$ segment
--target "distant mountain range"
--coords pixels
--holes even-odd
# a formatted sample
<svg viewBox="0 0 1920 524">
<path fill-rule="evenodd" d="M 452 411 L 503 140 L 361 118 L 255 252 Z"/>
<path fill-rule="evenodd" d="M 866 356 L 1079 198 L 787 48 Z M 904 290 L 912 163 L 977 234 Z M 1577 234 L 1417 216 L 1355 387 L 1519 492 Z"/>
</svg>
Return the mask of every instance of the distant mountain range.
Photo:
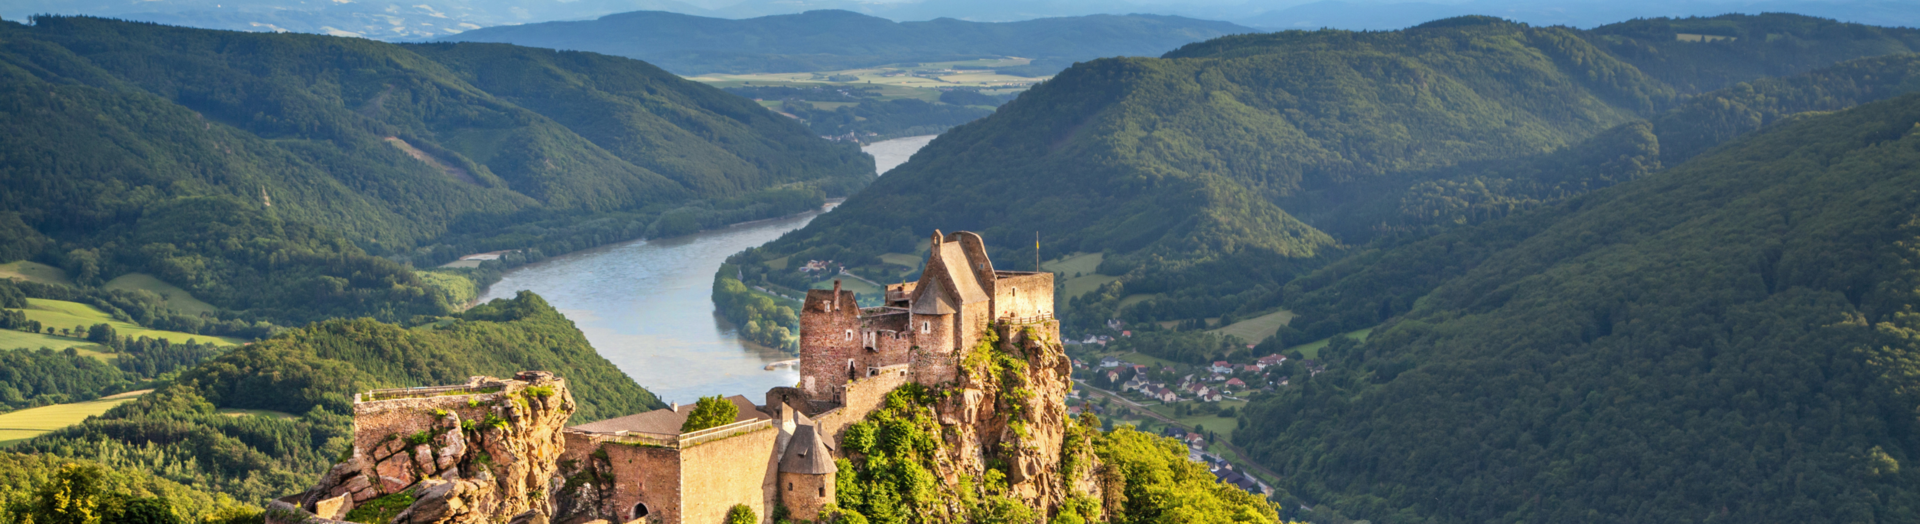
<svg viewBox="0 0 1920 524">
<path fill-rule="evenodd" d="M 1253 33 L 1255 29 L 1228 23 L 1158 15 L 1096 15 L 999 23 L 971 22 L 947 18 L 921 22 L 898 22 L 848 11 L 832 10 L 734 20 L 652 11 L 616 14 L 589 21 L 553 22 L 484 28 L 441 39 L 446 41 L 491 42 L 602 53 L 641 59 L 680 74 L 825 71 L 907 62 L 931 62 L 1007 56 L 1032 58 L 1035 62 L 1013 73 L 1034 76 L 1054 73 L 1074 62 L 1110 56 L 1155 56 L 1182 45 L 1230 34 Z"/>
<path fill-rule="evenodd" d="M 1332 28 L 1358 30 L 1403 29 L 1431 19 L 1472 14 L 1497 16 L 1534 25 L 1566 25 L 1585 28 L 1638 17 L 1711 16 L 1728 13 L 1788 12 L 1884 26 L 1920 26 L 1920 5 L 1896 0 L 1653 0 L 1536 2 L 1520 0 L 1483 0 L 1412 2 L 1389 0 L 1256 0 L 1244 2 L 1151 0 L 1119 3 L 1078 0 L 937 0 L 874 2 L 859 0 L 580 0 L 425 0 L 414 2 L 383 0 L 18 0 L 0 5 L 0 17 L 19 22 L 34 14 L 92 15 L 214 29 L 306 32 L 402 41 L 439 38 L 484 27 L 553 21 L 586 20 L 618 13 L 658 11 L 717 18 L 740 19 L 823 10 L 845 10 L 896 21 L 915 21 L 945 18 L 982 22 L 999 22 L 1118 13 L 1155 14 L 1224 21 L 1265 30 Z"/>
</svg>

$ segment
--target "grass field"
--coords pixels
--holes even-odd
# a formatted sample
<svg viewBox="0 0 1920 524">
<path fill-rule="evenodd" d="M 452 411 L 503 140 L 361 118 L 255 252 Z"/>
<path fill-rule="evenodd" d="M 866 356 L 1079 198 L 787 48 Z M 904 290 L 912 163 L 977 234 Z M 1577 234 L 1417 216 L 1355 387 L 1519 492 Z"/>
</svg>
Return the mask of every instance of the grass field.
<svg viewBox="0 0 1920 524">
<path fill-rule="evenodd" d="M 113 319 L 108 314 L 85 304 L 45 299 L 29 298 L 29 307 L 24 310 L 29 320 L 36 320 L 47 326 L 58 328 L 69 328 L 104 323 L 111 325 L 119 335 L 125 337 L 139 337 L 162 338 L 177 342 L 194 341 L 204 343 L 211 342 L 222 345 L 237 345 L 245 341 L 238 339 L 147 329 L 134 324 Z M 84 340 L 68 339 L 73 342 L 84 343 Z"/>
<path fill-rule="evenodd" d="M 116 356 L 106 352 L 107 347 L 82 339 L 10 330 L 0 330 L 0 350 L 24 349 L 33 350 L 45 347 L 57 350 L 73 347 L 81 354 L 109 362 Z"/>
<path fill-rule="evenodd" d="M 1317 359 L 1319 351 L 1327 345 L 1334 337 L 1328 337 L 1328 338 L 1288 348 L 1286 351 L 1298 351 L 1306 357 L 1309 358 Z M 1368 328 L 1334 336 L 1340 336 L 1351 337 L 1358 341 L 1365 341 L 1370 334 L 1373 328 Z"/>
<path fill-rule="evenodd" d="M 1192 415 L 1184 417 L 1175 416 L 1175 405 L 1163 404 L 1149 407 L 1152 411 L 1173 419 L 1191 428 L 1202 428 L 1215 432 L 1223 439 L 1231 439 L 1231 433 L 1237 428 L 1237 419 L 1210 415 Z M 1230 407 L 1236 408 L 1236 412 L 1245 405 L 1245 401 L 1223 401 L 1217 403 L 1221 408 Z M 1199 402 L 1189 401 L 1182 403 L 1202 404 Z"/>
<path fill-rule="evenodd" d="M 1161 294 L 1156 293 L 1154 294 L 1140 294 L 1130 295 L 1122 298 L 1119 303 L 1119 307 L 1124 307 L 1139 303 L 1148 300 L 1160 297 Z"/>
<path fill-rule="evenodd" d="M 152 390 L 141 390 L 111 396 L 91 401 L 46 406 L 0 414 L 0 447 L 2 447 L 81 422 L 89 417 L 102 414 L 114 407 L 131 400 Z"/>
<path fill-rule="evenodd" d="M 17 261 L 0 265 L 0 278 L 10 278 L 49 284 L 69 286 L 74 285 L 62 269 L 56 267 L 29 261 Z"/>
<path fill-rule="evenodd" d="M 960 66 L 999 67 L 1025 65 L 1031 60 L 1020 58 L 1006 58 L 963 61 L 897 65 L 837 71 L 785 73 L 731 74 L 710 74 L 687 78 L 717 87 L 764 86 L 808 87 L 826 85 L 840 85 L 875 89 L 877 97 L 881 101 L 910 98 L 932 102 L 939 99 L 941 88 L 966 87 L 976 88 L 987 94 L 1002 94 L 1018 92 L 1047 79 L 999 75 L 990 70 L 957 70 L 939 73 L 934 77 L 913 76 L 913 72 L 947 70 Z M 849 102 L 813 102 L 817 108 L 830 109 Z M 780 101 L 760 101 L 763 107 L 778 109 Z M 855 76 L 858 80 L 850 81 L 827 80 L 833 76 Z"/>
<path fill-rule="evenodd" d="M 842 289 L 853 291 L 860 297 L 884 297 L 884 289 L 848 276 L 840 275 L 836 277 L 841 281 Z M 813 283 L 812 289 L 832 289 L 833 285 L 832 279 Z"/>
<path fill-rule="evenodd" d="M 886 253 L 879 256 L 882 261 L 888 264 L 902 266 L 910 270 L 919 268 L 923 261 L 923 257 L 916 255 L 897 253 Z"/>
<path fill-rule="evenodd" d="M 179 312 L 191 315 L 198 315 L 217 312 L 218 308 L 194 297 L 187 291 L 162 281 L 152 275 L 141 273 L 129 273 L 113 279 L 105 284 L 105 289 L 124 290 L 143 290 L 152 292 L 161 296 L 166 306 Z"/>
<path fill-rule="evenodd" d="M 1094 273 L 1104 258 L 1104 253 L 1077 253 L 1056 260 L 1043 262 L 1042 266 L 1045 270 L 1066 275 L 1063 292 L 1068 300 L 1098 290 L 1101 286 L 1120 279 L 1118 277 Z"/>
<path fill-rule="evenodd" d="M 1264 315 L 1240 321 L 1227 326 L 1212 330 L 1212 332 L 1236 336 L 1250 343 L 1257 343 L 1270 337 L 1282 327 L 1288 324 L 1295 316 L 1291 311 L 1281 310 Z"/>
</svg>

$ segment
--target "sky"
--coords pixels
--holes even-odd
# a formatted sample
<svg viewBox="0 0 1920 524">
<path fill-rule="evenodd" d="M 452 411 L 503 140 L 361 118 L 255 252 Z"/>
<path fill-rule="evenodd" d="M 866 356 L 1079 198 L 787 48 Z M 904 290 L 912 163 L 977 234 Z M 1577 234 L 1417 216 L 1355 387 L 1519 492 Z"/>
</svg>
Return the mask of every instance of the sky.
<svg viewBox="0 0 1920 524">
<path fill-rule="evenodd" d="M 818 9 L 842 9 L 899 21 L 926 20 L 944 17 L 991 22 L 1062 16 L 1143 13 L 1228 21 L 1259 30 L 1334 28 L 1360 30 L 1398 29 L 1435 19 L 1468 14 L 1492 15 L 1537 25 L 1566 25 L 1585 28 L 1638 17 L 1707 16 L 1728 13 L 1790 12 L 1877 25 L 1920 26 L 1920 0 L 1454 0 L 946 0 L 6 0 L 0 4 L 0 18 L 19 22 L 34 14 L 94 15 L 199 27 L 255 31 L 294 31 L 401 41 L 441 38 L 479 27 L 547 21 L 588 19 L 620 12 L 655 10 L 724 18 L 741 18 L 794 13 Z"/>
</svg>

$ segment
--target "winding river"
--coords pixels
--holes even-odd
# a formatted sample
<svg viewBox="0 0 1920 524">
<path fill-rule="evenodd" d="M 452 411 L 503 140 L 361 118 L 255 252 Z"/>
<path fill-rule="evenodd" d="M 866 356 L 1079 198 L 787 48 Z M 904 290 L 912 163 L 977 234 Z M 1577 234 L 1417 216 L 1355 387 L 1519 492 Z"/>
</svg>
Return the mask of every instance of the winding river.
<svg viewBox="0 0 1920 524">
<path fill-rule="evenodd" d="M 787 232 L 804 226 L 825 209 L 794 216 L 746 223 L 719 230 L 659 240 L 638 240 L 567 254 L 511 270 L 484 295 L 481 300 L 510 297 L 520 290 L 532 290 L 545 298 L 578 326 L 598 352 L 665 401 L 689 403 L 701 396 L 743 394 L 754 399 L 768 388 L 796 384 L 799 374 L 789 366 L 767 371 L 766 364 L 795 358 L 789 354 L 740 340 L 731 324 L 714 313 L 710 295 L 713 276 L 728 255 L 772 241 Z M 902 163 L 933 138 L 927 135 L 880 142 L 862 148 L 875 156 L 881 173 Z"/>
</svg>

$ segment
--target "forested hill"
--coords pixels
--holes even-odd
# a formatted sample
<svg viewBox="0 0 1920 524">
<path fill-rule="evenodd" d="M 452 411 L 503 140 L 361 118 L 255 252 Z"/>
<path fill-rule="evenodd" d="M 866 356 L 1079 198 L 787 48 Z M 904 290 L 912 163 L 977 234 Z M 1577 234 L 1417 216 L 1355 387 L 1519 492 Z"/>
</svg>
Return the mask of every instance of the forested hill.
<svg viewBox="0 0 1920 524">
<path fill-rule="evenodd" d="M 662 403 L 595 352 L 575 326 L 538 296 L 523 291 L 517 298 L 492 301 L 455 316 L 430 320 L 410 327 L 359 319 L 318 322 L 236 350 L 187 370 L 169 385 L 100 416 L 16 446 L 15 450 L 100 461 L 117 469 L 150 471 L 169 480 L 228 494 L 252 504 L 304 490 L 351 446 L 353 394 L 373 388 L 458 384 L 477 374 L 507 378 L 522 370 L 547 370 L 570 382 L 578 407 L 573 424 L 662 408 Z"/>
<path fill-rule="evenodd" d="M 947 18 L 916 22 L 898 22 L 848 11 L 822 10 L 736 20 L 654 11 L 620 13 L 586 21 L 550 22 L 482 28 L 439 39 L 445 41 L 510 43 L 529 46 L 590 51 L 642 59 L 681 74 L 830 71 L 900 63 L 934 62 L 1011 56 L 1035 59 L 1028 67 L 1004 71 L 1031 77 L 1051 74 L 1077 61 L 1113 56 L 1155 56 L 1181 45 L 1229 34 L 1257 32 L 1231 23 L 1156 15 L 1093 15 L 995 23 L 966 21 Z"/>
<path fill-rule="evenodd" d="M 882 253 L 911 253 L 918 234 L 937 228 L 980 231 L 1010 260 L 1033 260 L 1028 238 L 1041 231 L 1043 257 L 1105 252 L 1100 272 L 1122 281 L 1069 308 L 1069 328 L 1087 328 L 1109 318 L 1162 321 L 1270 311 L 1289 298 L 1282 284 L 1304 271 L 1384 235 L 1422 235 L 1554 202 L 1661 169 L 1664 145 L 1685 143 L 1688 155 L 1796 111 L 1837 109 L 1911 89 L 1911 63 L 1870 64 L 1794 82 L 1742 84 L 1772 75 L 1798 74 L 1842 60 L 1920 50 L 1920 31 L 1862 26 L 1791 15 L 1729 16 L 1708 19 L 1644 20 L 1589 30 L 1526 26 L 1480 16 L 1443 20 L 1396 32 L 1301 31 L 1228 37 L 1185 47 L 1162 58 L 1105 59 L 1080 64 L 1027 92 L 988 118 L 954 129 L 834 211 L 754 254 L 759 259 L 786 257 L 843 261 L 854 267 L 883 267 Z M 1658 131 L 1645 120 L 1692 108 L 1696 113 L 1668 119 Z M 1703 34 L 1740 34 L 1715 41 L 1681 41 L 1681 36 Z M 1407 306 L 1381 303 L 1372 323 Z"/>
<path fill-rule="evenodd" d="M 701 210 L 844 193 L 872 178 L 871 160 L 852 146 L 821 141 L 803 126 L 742 99 L 630 59 L 491 44 L 395 45 L 353 38 L 201 30 L 88 18 L 38 17 L 32 25 L 0 23 L 0 221 L 0 263 L 30 257 L 69 268 L 85 286 L 132 270 L 151 273 L 225 309 L 281 307 L 291 321 L 365 313 L 391 319 L 444 312 L 403 268 L 369 254 L 436 265 L 466 249 L 507 249 L 566 236 L 553 229 L 608 213 L 626 213 L 589 241 L 623 240 L 651 231 L 649 223 L 685 205 Z M 487 242 L 507 226 L 544 219 L 545 229 Z"/>
<path fill-rule="evenodd" d="M 1410 285 L 1428 290 L 1412 310 L 1376 329 L 1363 345 L 1333 345 L 1319 355 L 1329 371 L 1248 408 L 1235 440 L 1290 481 L 1293 493 L 1374 522 L 1600 521 L 1910 522 L 1920 510 L 1920 435 L 1913 415 L 1920 406 L 1920 316 L 1920 250 L 1920 93 L 1836 113 L 1796 117 L 1666 171 L 1529 213 L 1458 230 L 1399 248 L 1369 266 L 1392 270 L 1328 275 L 1328 291 L 1381 299 L 1383 290 Z M 1450 274 L 1435 286 L 1419 284 L 1391 275 Z"/>
</svg>

